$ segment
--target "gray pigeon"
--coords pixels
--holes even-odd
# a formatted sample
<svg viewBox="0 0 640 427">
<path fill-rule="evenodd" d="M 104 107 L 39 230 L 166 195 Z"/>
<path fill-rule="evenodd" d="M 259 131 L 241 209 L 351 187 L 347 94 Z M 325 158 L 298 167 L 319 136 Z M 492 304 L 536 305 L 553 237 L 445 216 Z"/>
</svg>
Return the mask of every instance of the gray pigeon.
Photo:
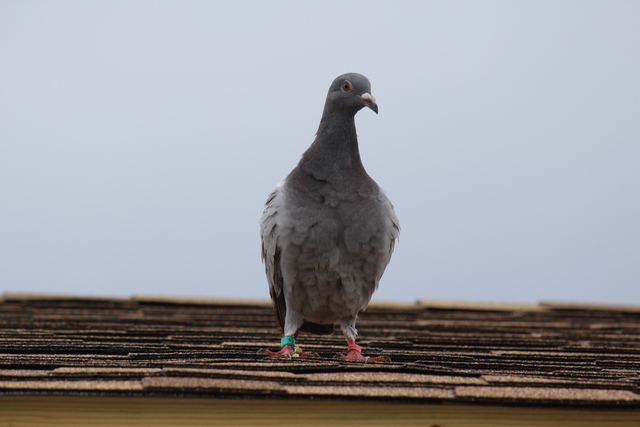
<svg viewBox="0 0 640 427">
<path fill-rule="evenodd" d="M 291 173 L 269 195 L 260 223 L 262 255 L 277 320 L 284 332 L 280 352 L 266 351 L 270 356 L 314 355 L 296 349 L 294 337 L 301 331 L 319 334 L 332 334 L 335 323 L 339 323 L 348 344 L 347 354 L 338 357 L 347 360 L 370 361 L 384 361 L 386 357 L 368 358 L 361 355 L 361 347 L 355 343 L 357 332 L 355 325 L 358 313 L 366 308 L 391 257 L 400 227 L 392 204 L 378 184 L 367 174 L 360 158 L 355 125 L 355 114 L 365 106 L 378 113 L 378 107 L 370 91 L 370 81 L 361 74 L 349 73 L 337 77 L 330 86 L 316 138 Z"/>
</svg>

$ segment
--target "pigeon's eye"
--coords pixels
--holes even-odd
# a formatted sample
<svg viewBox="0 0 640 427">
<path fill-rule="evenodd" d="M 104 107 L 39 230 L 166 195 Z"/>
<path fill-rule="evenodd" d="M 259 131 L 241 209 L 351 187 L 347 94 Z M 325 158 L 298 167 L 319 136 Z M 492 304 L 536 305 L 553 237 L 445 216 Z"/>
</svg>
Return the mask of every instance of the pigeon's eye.
<svg viewBox="0 0 640 427">
<path fill-rule="evenodd" d="M 350 81 L 346 80 L 342 83 L 341 88 L 344 93 L 349 92 L 353 89 L 353 87 Z"/>
</svg>

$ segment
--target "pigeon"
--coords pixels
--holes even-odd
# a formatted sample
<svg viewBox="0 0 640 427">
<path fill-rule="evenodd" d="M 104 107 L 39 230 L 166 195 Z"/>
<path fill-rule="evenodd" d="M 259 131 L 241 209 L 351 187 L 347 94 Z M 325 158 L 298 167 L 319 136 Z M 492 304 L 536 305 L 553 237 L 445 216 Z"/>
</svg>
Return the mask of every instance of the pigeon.
<svg viewBox="0 0 640 427">
<path fill-rule="evenodd" d="M 339 324 L 348 344 L 347 353 L 336 357 L 351 361 L 388 361 L 386 357 L 365 358 L 356 342 L 356 321 L 358 313 L 365 310 L 391 257 L 400 229 L 393 205 L 380 187 L 366 172 L 360 157 L 355 125 L 355 114 L 366 106 L 378 114 L 378 106 L 372 93 L 369 80 L 361 74 L 347 73 L 336 78 L 330 86 L 315 140 L 303 154 L 298 164 L 290 173 L 268 196 L 260 223 L 262 255 L 276 318 L 284 334 L 279 352 L 265 351 L 271 357 L 318 356 L 311 352 L 303 352 L 294 344 L 298 331 L 326 335 L 333 333 L 335 324 Z"/>
</svg>

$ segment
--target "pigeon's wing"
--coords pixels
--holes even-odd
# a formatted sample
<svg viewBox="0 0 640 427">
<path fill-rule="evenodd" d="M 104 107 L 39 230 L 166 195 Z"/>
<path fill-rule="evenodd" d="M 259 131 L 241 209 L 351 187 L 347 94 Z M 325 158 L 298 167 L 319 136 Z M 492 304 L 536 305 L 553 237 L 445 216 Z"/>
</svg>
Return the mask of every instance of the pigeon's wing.
<svg viewBox="0 0 640 427">
<path fill-rule="evenodd" d="M 377 241 L 374 241 L 374 249 L 378 252 L 385 255 L 381 259 L 377 269 L 379 273 L 378 280 L 382 275 L 391 258 L 392 254 L 394 250 L 395 244 L 399 237 L 400 229 L 400 224 L 393 205 L 382 189 L 380 189 L 380 193 L 378 197 L 379 203 L 379 210 L 384 221 L 384 226 L 381 235 L 381 239 Z"/>
<path fill-rule="evenodd" d="M 286 313 L 286 307 L 283 289 L 283 278 L 280 261 L 281 250 L 278 243 L 279 234 L 282 228 L 282 224 L 278 224 L 284 220 L 283 210 L 284 206 L 283 186 L 281 182 L 272 192 L 267 199 L 262 217 L 260 221 L 260 229 L 262 245 L 262 259 L 264 263 L 269 286 L 269 291 L 273 304 L 277 320 L 280 327 L 284 328 L 285 317 Z"/>
</svg>

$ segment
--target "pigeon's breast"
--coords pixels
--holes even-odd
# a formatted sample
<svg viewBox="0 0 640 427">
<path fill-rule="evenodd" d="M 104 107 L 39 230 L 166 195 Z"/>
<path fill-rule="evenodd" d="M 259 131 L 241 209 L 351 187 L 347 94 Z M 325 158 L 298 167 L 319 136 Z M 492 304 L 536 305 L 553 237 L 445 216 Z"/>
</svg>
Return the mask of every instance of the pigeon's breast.
<svg viewBox="0 0 640 427">
<path fill-rule="evenodd" d="M 377 285 L 390 256 L 387 227 L 389 221 L 384 219 L 384 210 L 378 197 L 360 195 L 349 200 L 324 192 L 324 201 L 309 200 L 309 192 L 302 193 L 290 187 L 286 191 L 287 220 L 289 232 L 282 244 L 282 262 L 285 294 L 287 298 L 287 306 L 303 314 L 305 320 L 321 323 L 331 323 L 354 315 L 366 307 Z"/>
</svg>

